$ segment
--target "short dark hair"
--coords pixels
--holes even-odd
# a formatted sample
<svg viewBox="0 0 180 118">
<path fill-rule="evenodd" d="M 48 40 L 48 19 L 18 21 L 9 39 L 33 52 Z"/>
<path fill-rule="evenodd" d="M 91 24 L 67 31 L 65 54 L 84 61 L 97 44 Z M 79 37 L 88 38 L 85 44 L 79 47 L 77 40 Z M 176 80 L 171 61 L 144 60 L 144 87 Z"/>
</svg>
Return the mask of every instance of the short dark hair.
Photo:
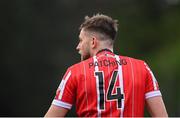
<svg viewBox="0 0 180 118">
<path fill-rule="evenodd" d="M 81 25 L 79 29 L 81 30 L 83 29 L 88 31 L 97 32 L 102 34 L 113 40 L 117 39 L 116 38 L 116 35 L 118 30 L 118 26 L 117 22 L 118 22 L 117 20 L 113 20 L 112 18 L 106 15 L 101 14 L 97 14 L 91 17 L 87 16 L 86 16 L 84 21 Z"/>
</svg>

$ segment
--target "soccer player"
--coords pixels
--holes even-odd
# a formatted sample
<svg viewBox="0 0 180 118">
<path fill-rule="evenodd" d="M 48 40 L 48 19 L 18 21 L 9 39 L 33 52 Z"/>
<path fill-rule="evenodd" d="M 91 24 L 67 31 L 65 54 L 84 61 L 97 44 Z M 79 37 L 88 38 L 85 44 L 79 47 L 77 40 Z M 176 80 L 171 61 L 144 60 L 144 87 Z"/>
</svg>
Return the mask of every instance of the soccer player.
<svg viewBox="0 0 180 118">
<path fill-rule="evenodd" d="M 81 56 L 81 62 L 78 63 L 68 68 L 57 90 L 56 95 L 48 111 L 45 116 L 65 116 L 68 110 L 70 109 L 74 103 L 76 107 L 76 112 L 78 116 L 87 117 L 138 117 L 136 116 L 143 117 L 144 115 L 144 107 L 146 106 L 151 116 L 156 117 L 166 117 L 168 116 L 157 81 L 148 65 L 144 61 L 120 55 L 113 54 L 113 45 L 115 41 L 118 28 L 117 21 L 108 16 L 101 14 L 97 14 L 91 17 L 85 17 L 85 21 L 81 24 L 80 28 L 79 41 L 77 48 Z"/>
</svg>

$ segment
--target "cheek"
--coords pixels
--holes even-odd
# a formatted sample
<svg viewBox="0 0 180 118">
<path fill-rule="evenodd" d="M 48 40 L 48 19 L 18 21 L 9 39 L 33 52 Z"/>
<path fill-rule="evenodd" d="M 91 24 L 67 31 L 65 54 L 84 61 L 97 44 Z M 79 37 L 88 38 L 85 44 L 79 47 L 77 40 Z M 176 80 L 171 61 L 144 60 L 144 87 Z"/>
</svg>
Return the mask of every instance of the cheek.
<svg viewBox="0 0 180 118">
<path fill-rule="evenodd" d="M 82 47 L 80 48 L 84 50 L 86 48 L 87 44 L 84 42 L 82 42 L 80 46 Z"/>
<path fill-rule="evenodd" d="M 88 50 L 89 48 L 89 44 L 88 43 L 84 43 L 83 48 L 84 50 Z"/>
</svg>

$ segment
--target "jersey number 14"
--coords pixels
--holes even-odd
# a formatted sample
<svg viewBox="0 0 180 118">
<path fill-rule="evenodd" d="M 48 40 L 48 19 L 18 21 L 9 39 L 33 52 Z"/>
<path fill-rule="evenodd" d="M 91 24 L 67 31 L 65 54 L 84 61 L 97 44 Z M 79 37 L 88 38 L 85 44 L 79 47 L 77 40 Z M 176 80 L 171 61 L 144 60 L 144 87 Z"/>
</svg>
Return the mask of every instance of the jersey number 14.
<svg viewBox="0 0 180 118">
<path fill-rule="evenodd" d="M 104 85 L 104 78 L 103 74 L 104 75 L 103 71 L 97 71 L 96 73 L 95 71 L 95 76 L 97 76 L 99 81 L 99 89 L 98 87 L 99 91 L 99 99 L 100 97 L 99 102 L 100 100 L 99 105 L 101 110 L 104 110 L 105 106 L 105 100 L 104 100 L 105 98 L 110 101 L 117 101 L 117 107 L 120 108 L 121 108 L 122 104 L 121 106 L 121 100 L 124 99 L 124 95 L 121 93 L 121 89 L 120 87 L 116 87 L 116 92 L 117 93 L 113 94 L 113 89 L 115 85 L 117 79 L 118 71 L 114 71 L 111 77 L 110 84 L 109 84 L 106 96 L 106 98 L 104 94 L 105 94 Z"/>
</svg>

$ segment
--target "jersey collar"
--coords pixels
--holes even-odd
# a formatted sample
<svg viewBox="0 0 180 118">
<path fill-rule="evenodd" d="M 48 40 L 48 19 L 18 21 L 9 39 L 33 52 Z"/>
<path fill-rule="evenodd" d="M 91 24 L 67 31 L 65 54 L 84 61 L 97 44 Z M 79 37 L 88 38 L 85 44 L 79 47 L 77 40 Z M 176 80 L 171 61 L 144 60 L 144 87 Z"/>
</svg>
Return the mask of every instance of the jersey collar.
<svg viewBox="0 0 180 118">
<path fill-rule="evenodd" d="M 96 55 L 103 54 L 112 54 L 113 52 L 109 49 L 103 49 L 99 50 L 96 54 Z"/>
</svg>

